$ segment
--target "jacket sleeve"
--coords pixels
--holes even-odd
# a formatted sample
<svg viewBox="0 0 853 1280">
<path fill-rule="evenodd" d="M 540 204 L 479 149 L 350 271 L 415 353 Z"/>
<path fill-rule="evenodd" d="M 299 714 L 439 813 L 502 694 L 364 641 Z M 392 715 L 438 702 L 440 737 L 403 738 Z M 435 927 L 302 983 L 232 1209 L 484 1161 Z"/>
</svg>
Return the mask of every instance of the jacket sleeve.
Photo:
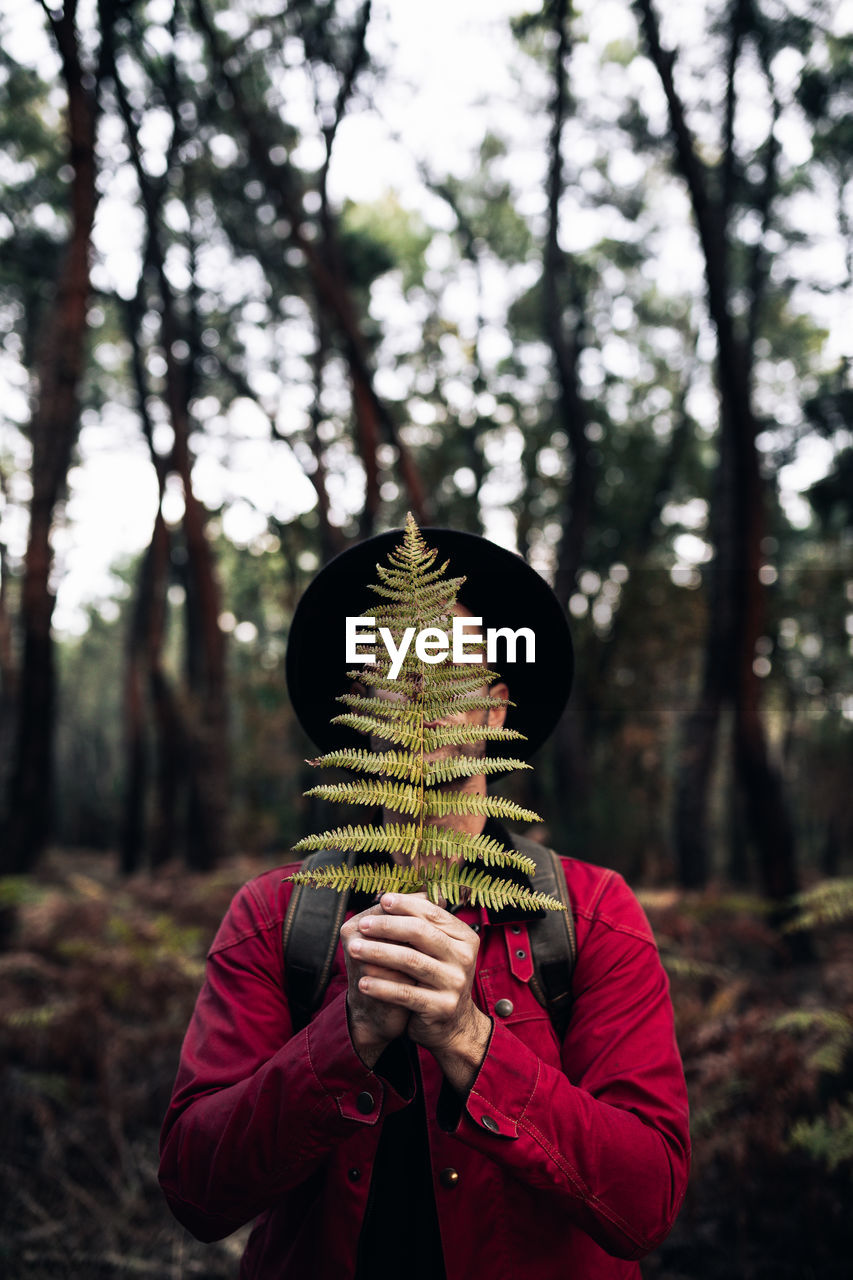
<svg viewBox="0 0 853 1280">
<path fill-rule="evenodd" d="M 575 969 L 573 1015 L 562 1049 L 562 1069 L 546 1063 L 496 1017 L 483 1063 L 465 1099 L 451 1110 L 446 1087 L 439 1105 L 439 1122 L 456 1136 L 543 1193 L 560 1196 L 571 1219 L 610 1254 L 637 1259 L 655 1248 L 671 1229 L 686 1189 L 690 1155 L 686 1085 L 675 1038 L 668 983 L 645 914 L 620 876 L 610 873 L 590 919 Z"/>
<path fill-rule="evenodd" d="M 280 914 L 271 913 L 253 881 L 237 894 L 208 955 L 205 978 L 184 1040 L 176 1081 L 161 1135 L 160 1183 L 174 1215 L 199 1239 L 209 1241 L 226 1236 L 273 1204 L 283 1192 L 309 1178 L 331 1149 L 364 1126 L 375 1126 L 385 1114 L 405 1106 L 414 1094 L 414 1082 L 404 1069 L 393 1078 L 406 1097 L 385 1078 L 365 1066 L 354 1049 L 349 1033 L 345 991 L 335 995 L 307 1027 L 294 1034 L 284 989 Z"/>
</svg>

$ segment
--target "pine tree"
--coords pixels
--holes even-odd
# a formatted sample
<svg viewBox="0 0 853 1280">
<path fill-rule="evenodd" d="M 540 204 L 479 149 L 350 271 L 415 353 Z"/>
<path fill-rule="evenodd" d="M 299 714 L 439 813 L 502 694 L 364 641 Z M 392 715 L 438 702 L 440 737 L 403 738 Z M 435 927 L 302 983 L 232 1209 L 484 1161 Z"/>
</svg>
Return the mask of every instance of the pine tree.
<svg viewBox="0 0 853 1280">
<path fill-rule="evenodd" d="M 487 836 L 428 824 L 429 817 L 474 814 L 525 822 L 542 821 L 537 814 L 505 798 L 440 790 L 443 785 L 475 775 L 529 768 L 523 760 L 459 756 L 431 762 L 427 755 L 444 746 L 525 738 L 522 733 L 502 726 L 429 724 L 460 712 L 513 705 L 481 691 L 500 677 L 480 664 L 426 663 L 410 644 L 395 679 L 390 676 L 391 659 L 387 651 L 370 666 L 346 674 L 366 688 L 367 693 L 344 693 L 337 699 L 348 709 L 331 721 L 387 741 L 389 750 L 347 748 L 330 752 L 309 762 L 318 767 L 348 768 L 364 776 L 353 782 L 318 785 L 306 793 L 335 802 L 383 806 L 406 819 L 384 825 L 350 825 L 308 836 L 294 846 L 294 853 L 331 849 L 371 854 L 404 855 L 403 863 L 338 866 L 300 871 L 289 878 L 296 883 L 371 893 L 425 891 L 431 900 L 457 904 L 463 899 L 495 909 L 506 907 L 564 909 L 556 899 L 489 873 L 484 867 L 513 867 L 531 875 L 536 871 L 532 859 Z M 375 612 L 377 629 L 387 627 L 398 647 L 405 628 L 450 630 L 457 593 L 466 578 L 446 576 L 449 560 L 436 569 L 437 550 L 429 548 L 410 512 L 401 543 L 388 554 L 387 565 L 376 564 L 379 582 L 368 585 L 382 600 Z"/>
</svg>

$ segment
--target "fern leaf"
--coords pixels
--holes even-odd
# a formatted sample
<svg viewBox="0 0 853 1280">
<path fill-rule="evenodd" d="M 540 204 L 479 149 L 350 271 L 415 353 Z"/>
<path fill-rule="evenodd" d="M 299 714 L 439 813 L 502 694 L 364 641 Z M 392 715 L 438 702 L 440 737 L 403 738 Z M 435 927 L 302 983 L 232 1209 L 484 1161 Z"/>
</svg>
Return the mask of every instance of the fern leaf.
<svg viewBox="0 0 853 1280">
<path fill-rule="evenodd" d="M 443 715 L 449 716 L 472 710 L 482 709 L 487 710 L 497 707 L 514 706 L 512 701 L 474 693 L 450 698 L 433 695 L 428 698 L 417 697 L 417 704 L 413 705 L 414 694 L 394 689 L 398 695 L 392 711 L 384 704 L 373 697 L 349 693 L 336 696 L 336 700 L 355 712 L 369 715 L 380 714 L 396 719 L 401 719 L 410 724 L 419 724 L 422 719 L 433 719 L 433 709 L 440 710 Z"/>
<path fill-rule="evenodd" d="M 483 835 L 473 835 L 446 828 L 424 827 L 420 833 L 417 823 L 389 823 L 382 827 L 358 825 L 350 825 L 307 836 L 293 846 L 294 852 L 309 853 L 324 849 L 334 849 L 372 854 L 381 852 L 393 857 L 395 853 L 412 859 L 417 855 L 425 856 L 460 857 L 468 860 L 481 859 L 486 865 L 515 866 L 531 875 L 535 866 L 531 859 L 513 850 L 506 850 L 500 842 Z"/>
<path fill-rule="evenodd" d="M 464 576 L 449 579 L 444 576 L 449 565 L 449 561 L 445 561 L 438 569 L 426 570 L 416 569 L 417 581 L 424 586 L 429 585 L 440 580 L 444 582 L 448 589 L 447 597 L 449 601 L 455 596 L 465 580 Z M 396 587 L 399 592 L 408 594 L 411 590 L 412 574 L 411 570 L 403 570 L 390 568 L 377 563 L 376 569 L 379 580 L 387 585 Z"/>
<path fill-rule="evenodd" d="M 792 899 L 797 915 L 785 925 L 786 931 L 810 930 L 818 926 L 843 924 L 853 919 L 853 878 L 838 878 L 823 881 L 812 888 L 797 895 Z"/>
<path fill-rule="evenodd" d="M 418 870 L 411 865 L 383 864 L 379 865 L 361 865 L 351 868 L 345 866 L 323 868 L 312 871 L 301 870 L 286 878 L 289 882 L 321 888 L 332 888 L 340 892 L 353 890 L 375 895 L 387 892 L 413 892 L 421 887 Z"/>
<path fill-rule="evenodd" d="M 853 1023 L 843 1012 L 833 1009 L 795 1009 L 771 1020 L 768 1026 L 775 1031 L 787 1031 L 798 1035 L 819 1034 L 823 1041 L 809 1057 L 808 1062 L 812 1068 L 836 1075 L 841 1073 L 849 1050 L 853 1044 Z"/>
<path fill-rule="evenodd" d="M 500 674 L 477 664 L 457 665 L 447 662 L 442 670 L 434 668 L 434 674 L 430 676 L 430 685 L 437 690 L 445 688 L 462 692 L 467 684 L 473 692 L 484 684 L 490 684 L 500 679 Z M 386 660 L 363 668 L 348 670 L 345 675 L 350 680 L 359 682 L 368 687 L 403 693 L 418 692 L 418 688 L 423 685 L 422 673 L 402 673 L 393 680 L 387 674 L 391 662 Z M 436 694 L 435 701 L 445 696 Z"/>
<path fill-rule="evenodd" d="M 517 731 L 500 726 L 482 725 L 458 726 L 452 725 L 444 726 L 440 725 L 434 729 L 424 729 L 424 747 L 427 752 L 443 746 L 477 742 L 485 739 L 501 741 L 515 739 L 523 739 L 524 735 Z"/>
<path fill-rule="evenodd" d="M 470 693 L 455 695 L 451 697 L 432 695 L 424 695 L 419 701 L 426 719 L 439 718 L 433 714 L 435 710 L 440 710 L 443 715 L 454 715 L 471 710 L 488 710 L 498 707 L 509 707 L 517 705 L 510 700 L 480 694 L 474 691 Z"/>
<path fill-rule="evenodd" d="M 401 721 L 409 725 L 415 725 L 419 726 L 423 718 L 423 713 L 419 705 L 407 705 L 402 701 L 395 701 L 392 708 L 388 701 L 380 701 L 374 698 L 353 694 L 344 694 L 338 696 L 335 700 L 347 706 L 356 713 L 372 716 L 379 715 L 394 722 Z"/>
<path fill-rule="evenodd" d="M 448 662 L 440 666 L 436 666 L 430 674 L 430 685 L 434 690 L 450 689 L 468 684 L 472 689 L 480 687 L 484 684 L 491 684 L 501 679 L 500 673 L 491 670 L 479 664 L 453 664 Z"/>
<path fill-rule="evenodd" d="M 391 855 L 396 852 L 413 857 L 417 841 L 417 825 L 390 824 L 384 827 L 364 826 L 347 826 L 304 837 L 293 846 L 294 852 L 310 853 L 323 849 L 362 852 L 370 854 L 381 852 Z"/>
<path fill-rule="evenodd" d="M 405 746 L 411 750 L 421 745 L 421 732 L 410 727 L 398 724 L 392 719 L 385 719 L 377 715 L 353 714 L 346 713 L 331 718 L 330 723 L 343 725 L 368 735 L 375 735 L 387 741 Z"/>
<path fill-rule="evenodd" d="M 375 735 L 387 741 L 404 746 L 411 750 L 418 748 L 430 752 L 444 746 L 471 743 L 487 740 L 523 739 L 523 735 L 517 731 L 498 726 L 441 725 L 433 729 L 414 728 L 407 724 L 400 724 L 392 716 L 386 717 L 376 714 L 355 714 L 345 713 L 331 718 L 331 723 L 344 725 L 366 734 Z"/>
<path fill-rule="evenodd" d="M 424 797 L 425 812 L 430 815 L 443 816 L 451 814 L 468 814 L 492 816 L 514 821 L 531 823 L 544 821 L 535 811 L 526 809 L 507 798 L 487 795 L 483 796 L 457 792 L 443 792 L 435 790 L 428 790 Z"/>
<path fill-rule="evenodd" d="M 814 1159 L 824 1163 L 831 1173 L 841 1166 L 853 1162 L 853 1093 L 848 1093 L 844 1098 L 831 1101 L 827 1114 L 819 1116 L 813 1121 L 801 1119 L 793 1125 L 789 1138 L 790 1144 L 805 1151 Z"/>
<path fill-rule="evenodd" d="M 457 905 L 464 900 L 494 910 L 516 905 L 526 909 L 564 910 L 563 904 L 551 897 L 490 876 L 486 872 L 470 867 L 443 866 L 434 873 L 414 866 L 388 865 L 362 865 L 354 867 L 330 867 L 297 872 L 286 879 L 290 882 L 320 888 L 332 888 L 339 892 L 354 890 L 376 895 L 386 892 L 410 892 L 425 890 L 432 901 L 444 898 L 449 905 Z"/>
<path fill-rule="evenodd" d="M 421 774 L 421 755 L 403 751 L 373 752 L 365 748 L 343 748 L 305 761 L 314 767 L 343 768 L 362 773 L 419 781 Z M 509 770 L 528 770 L 533 767 L 526 761 L 511 759 L 458 757 L 432 762 L 423 762 L 423 778 L 425 786 L 431 788 L 460 778 Z"/>
<path fill-rule="evenodd" d="M 405 752 L 373 752 L 365 748 L 343 748 L 306 761 L 310 765 L 317 767 L 346 768 L 359 772 L 376 774 L 399 778 L 417 778 L 420 758 Z"/>
<path fill-rule="evenodd" d="M 424 827 L 418 851 L 424 857 L 440 856 L 445 859 L 461 858 L 466 861 L 481 861 L 484 865 L 505 866 L 514 866 L 531 876 L 535 871 L 535 864 L 531 858 L 514 850 L 508 850 L 500 842 L 482 834 L 476 835 L 460 832 L 453 828 L 432 827 Z"/>
<path fill-rule="evenodd" d="M 448 601 L 454 597 L 464 579 L 446 579 L 439 581 L 427 581 L 433 575 L 423 575 L 419 580 L 417 590 L 417 605 L 422 617 L 432 617 L 448 606 Z M 411 612 L 411 602 L 410 585 L 408 591 L 401 590 L 400 585 L 390 585 L 370 584 L 369 589 L 385 599 L 400 603 L 407 612 Z M 402 572 L 399 576 L 399 581 L 404 580 L 405 576 Z"/>
<path fill-rule="evenodd" d="M 518 759 L 480 758 L 459 757 L 438 761 L 424 763 L 424 779 L 426 787 L 434 787 L 458 778 L 504 771 L 528 770 L 533 768 L 528 762 Z"/>
<path fill-rule="evenodd" d="M 482 905 L 492 910 L 499 910 L 509 906 L 519 906 L 526 909 L 564 910 L 563 904 L 548 895 L 534 891 L 507 881 L 497 879 L 474 867 L 444 866 L 428 877 L 424 887 L 434 902 L 439 894 L 454 906 L 467 897 L 473 905 Z M 468 890 L 468 895 L 463 894 L 462 890 Z"/>
<path fill-rule="evenodd" d="M 415 814 L 418 810 L 421 800 L 420 789 L 410 785 L 380 781 L 358 781 L 350 783 L 322 784 L 314 787 L 305 792 L 306 796 L 316 796 L 334 802 L 364 804 L 379 806 L 399 812 Z"/>
</svg>

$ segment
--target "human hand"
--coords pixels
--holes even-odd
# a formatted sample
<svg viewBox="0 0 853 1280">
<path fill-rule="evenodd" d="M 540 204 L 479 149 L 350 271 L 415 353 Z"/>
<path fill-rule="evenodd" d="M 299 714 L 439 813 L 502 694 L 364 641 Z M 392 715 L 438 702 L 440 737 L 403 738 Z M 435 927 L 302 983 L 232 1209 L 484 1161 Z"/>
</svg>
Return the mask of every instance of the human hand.
<svg viewBox="0 0 853 1280">
<path fill-rule="evenodd" d="M 407 1009 L 379 1001 L 360 987 L 360 979 L 367 977 L 388 982 L 400 982 L 404 975 L 385 964 L 371 961 L 359 948 L 364 936 L 360 930 L 360 922 L 366 917 L 384 916 L 384 909 L 377 904 L 345 921 L 340 932 L 348 978 L 347 1009 L 350 1032 L 354 1047 L 364 1063 L 372 1068 L 389 1042 L 404 1034 L 410 1015 Z"/>
<path fill-rule="evenodd" d="M 382 895 L 379 914 L 363 913 L 356 928 L 361 937 L 350 943 L 359 959 L 381 967 L 383 973 L 363 973 L 358 980 L 359 991 L 378 1003 L 410 1014 L 407 1027 L 408 1037 L 432 1051 L 450 1082 L 462 1091 L 470 1085 L 484 1057 L 491 1032 L 491 1021 L 473 1002 L 471 993 L 479 945 L 478 933 L 444 909 L 428 900 L 424 893 Z"/>
</svg>

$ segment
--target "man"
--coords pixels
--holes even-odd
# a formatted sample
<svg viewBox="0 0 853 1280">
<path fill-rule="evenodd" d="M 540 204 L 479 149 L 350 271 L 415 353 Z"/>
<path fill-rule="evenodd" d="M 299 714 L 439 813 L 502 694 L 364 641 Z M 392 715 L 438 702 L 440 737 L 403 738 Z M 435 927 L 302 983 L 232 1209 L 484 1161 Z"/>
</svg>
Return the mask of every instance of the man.
<svg viewBox="0 0 853 1280">
<path fill-rule="evenodd" d="M 254 879 L 239 892 L 209 952 L 207 974 L 187 1035 L 162 1142 L 161 1182 L 174 1213 L 199 1239 L 218 1239 L 257 1216 L 240 1273 L 246 1280 L 307 1279 L 508 1280 L 609 1280 L 640 1276 L 637 1261 L 668 1233 L 684 1195 L 689 1161 L 686 1090 L 673 1032 L 668 986 L 645 915 L 616 873 L 566 857 L 561 859 L 578 935 L 571 1021 L 562 1042 L 529 985 L 537 913 L 516 908 L 493 911 L 466 904 L 451 912 L 419 895 L 385 894 L 378 903 L 350 899 L 321 1006 L 301 1030 L 293 1026 L 281 932 L 292 888 L 282 867 Z M 427 528 L 424 537 L 466 582 L 459 596 L 466 610 L 489 626 L 534 629 L 537 659 L 529 664 L 521 651 L 499 663 L 503 680 L 489 691 L 516 704 L 484 713 L 524 732 L 531 753 L 551 732 L 568 696 L 573 661 L 565 614 L 545 582 L 517 556 L 473 535 Z M 293 620 L 288 649 L 288 683 L 294 707 L 310 738 L 325 751 L 346 744 L 346 732 L 329 723 L 345 681 L 344 618 L 364 614 L 366 583 L 401 535 L 392 532 L 360 544 L 327 565 L 306 591 Z M 497 820 L 467 814 L 451 821 L 510 842 Z M 491 763 L 462 784 L 483 795 Z"/>
</svg>

